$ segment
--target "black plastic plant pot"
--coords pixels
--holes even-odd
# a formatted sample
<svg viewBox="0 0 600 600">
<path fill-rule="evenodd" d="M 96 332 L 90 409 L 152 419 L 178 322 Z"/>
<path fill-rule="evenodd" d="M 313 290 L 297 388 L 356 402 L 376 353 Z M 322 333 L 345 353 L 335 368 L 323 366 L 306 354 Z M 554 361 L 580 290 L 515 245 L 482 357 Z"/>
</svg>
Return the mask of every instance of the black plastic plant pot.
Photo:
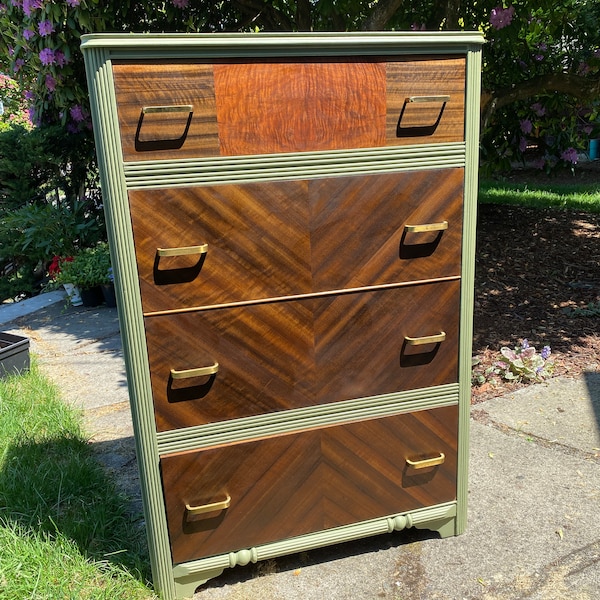
<svg viewBox="0 0 600 600">
<path fill-rule="evenodd" d="M 6 377 L 7 375 L 18 374 L 29 370 L 30 366 L 30 357 L 29 352 L 30 342 L 28 338 L 6 333 L 0 333 L 0 378 Z"/>
</svg>

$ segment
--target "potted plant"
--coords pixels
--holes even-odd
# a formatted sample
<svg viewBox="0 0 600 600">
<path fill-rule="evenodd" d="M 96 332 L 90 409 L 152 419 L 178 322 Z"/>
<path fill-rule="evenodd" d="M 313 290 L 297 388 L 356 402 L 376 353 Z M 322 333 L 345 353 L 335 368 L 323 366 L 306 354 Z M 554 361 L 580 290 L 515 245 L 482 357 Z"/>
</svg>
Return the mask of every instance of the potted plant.
<svg viewBox="0 0 600 600">
<path fill-rule="evenodd" d="M 100 285 L 107 285 L 111 283 L 110 275 L 111 271 L 110 257 L 107 243 L 103 242 L 91 248 L 85 248 L 73 256 L 71 260 L 64 260 L 59 263 L 60 270 L 56 278 L 56 283 L 72 284 L 78 288 L 85 306 L 96 306 L 104 300 Z"/>
</svg>

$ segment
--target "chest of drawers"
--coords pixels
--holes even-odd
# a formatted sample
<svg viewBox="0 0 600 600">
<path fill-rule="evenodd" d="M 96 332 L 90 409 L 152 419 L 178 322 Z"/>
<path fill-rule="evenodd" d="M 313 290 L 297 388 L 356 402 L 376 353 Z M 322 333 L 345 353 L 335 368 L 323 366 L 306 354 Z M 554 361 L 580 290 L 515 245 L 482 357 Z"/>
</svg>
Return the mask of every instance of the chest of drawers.
<svg viewBox="0 0 600 600">
<path fill-rule="evenodd" d="M 481 36 L 473 33 L 431 34 L 92 35 L 82 38 L 113 263 L 154 582 L 165 598 L 183 598 L 227 567 L 409 527 L 430 528 L 445 536 L 461 533 L 466 521 L 467 469 Z"/>
</svg>

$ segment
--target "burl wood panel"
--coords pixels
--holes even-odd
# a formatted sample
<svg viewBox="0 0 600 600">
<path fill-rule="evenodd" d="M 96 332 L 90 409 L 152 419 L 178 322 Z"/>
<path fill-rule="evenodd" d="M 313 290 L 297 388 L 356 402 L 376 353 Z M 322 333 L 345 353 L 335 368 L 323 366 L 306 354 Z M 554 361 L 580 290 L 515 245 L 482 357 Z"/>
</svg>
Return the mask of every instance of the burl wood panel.
<svg viewBox="0 0 600 600">
<path fill-rule="evenodd" d="M 185 307 L 203 306 L 459 275 L 461 257 L 463 168 L 249 184 L 130 191 L 129 195 L 144 312 L 150 312 Z M 157 257 L 157 248 L 194 246 L 206 243 L 209 248 L 205 256 Z M 405 233 L 405 226 L 438 223 L 448 221 L 448 230 L 422 233 Z"/>
<path fill-rule="evenodd" d="M 113 72 L 122 147 L 124 161 L 148 160 L 176 158 L 181 159 L 202 156 L 214 156 L 219 154 L 219 146 L 212 69 L 212 65 L 199 63 L 145 61 L 140 63 L 125 61 L 113 61 Z M 157 112 L 143 113 L 143 107 L 171 107 L 191 105 L 193 111 L 182 110 L 175 112 Z"/>
<path fill-rule="evenodd" d="M 343 60 L 318 61 L 227 64 L 214 65 L 214 74 L 221 155 L 235 155 L 329 150 L 335 149 L 385 146 L 386 94 L 385 64 L 377 62 L 359 62 Z"/>
<path fill-rule="evenodd" d="M 341 295 L 209 310 L 170 316 L 146 317 L 145 322 L 157 430 L 163 431 L 241 417 L 455 382 L 458 376 L 458 322 L 460 283 L 448 282 Z M 173 381 L 170 372 L 207 366 L 219 363 L 216 375 Z M 446 332 L 446 341 L 417 346 L 407 345 L 405 338 L 437 335 Z"/>
<path fill-rule="evenodd" d="M 217 448 L 164 457 L 161 463 L 173 562 L 178 563 L 197 558 L 246 548 L 303 534 L 403 512 L 454 500 L 456 495 L 457 408 L 453 406 L 331 427 Z M 190 515 L 184 505 L 197 506 L 222 500 L 230 495 L 230 508 L 203 515 Z M 406 459 L 417 460 L 439 456 L 442 451 L 446 457 L 442 465 L 419 470 L 407 466 Z"/>
<path fill-rule="evenodd" d="M 464 57 L 443 57 L 445 58 L 413 59 L 401 61 L 388 61 L 387 66 L 387 114 L 386 139 L 388 145 L 397 145 L 427 143 L 458 142 L 465 140 L 464 125 L 466 61 Z M 450 96 L 449 101 L 406 102 L 408 97 Z"/>
</svg>

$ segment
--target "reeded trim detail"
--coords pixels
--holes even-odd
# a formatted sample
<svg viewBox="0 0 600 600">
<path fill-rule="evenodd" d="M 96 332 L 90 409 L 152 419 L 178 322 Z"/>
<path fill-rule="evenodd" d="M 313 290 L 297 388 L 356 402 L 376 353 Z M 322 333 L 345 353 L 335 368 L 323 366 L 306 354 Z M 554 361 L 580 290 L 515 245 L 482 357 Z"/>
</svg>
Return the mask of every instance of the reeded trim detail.
<svg viewBox="0 0 600 600">
<path fill-rule="evenodd" d="M 159 455 L 200 449 L 218 444 L 255 440 L 266 436 L 283 434 L 350 422 L 453 405 L 458 403 L 458 384 L 447 384 L 442 386 L 350 400 L 329 404 L 303 408 L 209 424 L 171 431 L 157 433 Z"/>
<path fill-rule="evenodd" d="M 137 161 L 123 164 L 128 189 L 135 189 L 155 187 L 174 187 L 223 182 L 247 182 L 296 178 L 307 178 L 327 175 L 350 174 L 364 174 L 386 172 L 411 171 L 424 169 L 461 167 L 465 166 L 465 144 L 461 142 L 432 145 L 417 145 L 378 149 L 291 154 L 278 154 L 255 156 L 221 157 L 217 158 L 157 161 Z"/>
</svg>

